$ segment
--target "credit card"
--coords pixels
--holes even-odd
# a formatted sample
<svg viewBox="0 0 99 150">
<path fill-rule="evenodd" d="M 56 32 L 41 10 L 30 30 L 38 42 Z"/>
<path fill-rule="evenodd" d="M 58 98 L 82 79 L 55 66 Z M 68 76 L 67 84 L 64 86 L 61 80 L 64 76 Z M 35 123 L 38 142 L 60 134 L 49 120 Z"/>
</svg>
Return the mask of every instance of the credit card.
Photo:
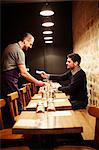
<svg viewBox="0 0 99 150">
<path fill-rule="evenodd" d="M 36 71 L 37 74 L 41 74 L 42 72 L 43 71 L 36 70 Z"/>
</svg>

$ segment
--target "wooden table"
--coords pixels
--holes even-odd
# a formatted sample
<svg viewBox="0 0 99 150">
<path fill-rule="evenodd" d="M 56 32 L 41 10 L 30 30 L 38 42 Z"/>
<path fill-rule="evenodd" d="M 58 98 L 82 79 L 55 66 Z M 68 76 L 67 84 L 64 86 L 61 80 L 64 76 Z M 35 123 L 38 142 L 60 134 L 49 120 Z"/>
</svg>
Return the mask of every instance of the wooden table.
<svg viewBox="0 0 99 150">
<path fill-rule="evenodd" d="M 64 99 L 54 99 L 54 101 L 53 102 L 56 110 L 67 110 L 72 109 L 72 106 L 70 102 L 68 101 L 70 100 Z M 43 102 L 45 109 L 47 108 L 47 100 L 31 100 L 26 107 L 26 110 L 36 110 L 37 105 L 39 102 Z"/>
<path fill-rule="evenodd" d="M 64 99 L 69 99 L 70 96 L 65 94 L 66 93 L 59 92 L 61 93 L 55 93 L 55 98 L 58 99 L 58 98 L 61 99 L 59 98 Z"/>
<path fill-rule="evenodd" d="M 30 98 L 32 99 L 30 100 L 38 100 L 42 99 L 42 94 L 36 94 Z"/>
<path fill-rule="evenodd" d="M 71 110 L 65 110 L 67 111 L 63 111 L 47 112 L 47 111 L 44 113 L 37 113 L 33 111 L 23 111 L 20 115 L 19 119 L 14 125 L 12 129 L 12 132 L 17 134 L 21 133 L 19 134 L 57 134 L 74 133 L 80 133 L 84 130 L 83 129 L 77 118 L 77 116 L 75 112 Z"/>
<path fill-rule="evenodd" d="M 55 93 L 55 98 L 57 99 L 61 99 L 59 98 L 64 99 L 68 99 L 70 97 L 68 95 L 64 95 L 66 94 L 61 92 L 59 93 Z M 34 99 L 32 100 L 37 99 L 37 100 L 40 99 L 38 100 L 42 99 L 42 94 L 38 93 L 40 94 L 36 94 L 30 99 Z M 44 97 L 44 99 L 45 99 L 45 98 Z"/>
</svg>

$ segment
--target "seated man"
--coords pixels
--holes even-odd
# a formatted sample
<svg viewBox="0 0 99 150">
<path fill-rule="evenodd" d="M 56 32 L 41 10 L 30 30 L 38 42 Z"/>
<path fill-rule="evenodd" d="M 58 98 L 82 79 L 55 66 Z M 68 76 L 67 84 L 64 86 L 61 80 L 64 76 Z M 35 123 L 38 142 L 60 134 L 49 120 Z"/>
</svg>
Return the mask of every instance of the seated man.
<svg viewBox="0 0 99 150">
<path fill-rule="evenodd" d="M 41 76 L 44 78 L 49 78 L 49 80 L 53 80 L 51 81 L 57 80 L 57 82 L 64 80 L 64 81 L 68 80 L 70 82 L 66 82 L 69 84 L 63 85 L 62 86 L 58 88 L 58 90 L 63 92 L 67 94 L 67 95 L 71 95 L 70 96 L 69 102 L 70 101 L 74 110 L 77 109 L 87 108 L 86 107 L 88 103 L 87 90 L 86 84 L 87 86 L 86 76 L 85 72 L 80 68 L 81 57 L 77 54 L 76 53 L 72 53 L 67 56 L 67 61 L 66 63 L 67 67 L 67 71 L 63 74 L 59 75 L 51 74 L 47 74 L 46 72 L 42 71 Z"/>
</svg>

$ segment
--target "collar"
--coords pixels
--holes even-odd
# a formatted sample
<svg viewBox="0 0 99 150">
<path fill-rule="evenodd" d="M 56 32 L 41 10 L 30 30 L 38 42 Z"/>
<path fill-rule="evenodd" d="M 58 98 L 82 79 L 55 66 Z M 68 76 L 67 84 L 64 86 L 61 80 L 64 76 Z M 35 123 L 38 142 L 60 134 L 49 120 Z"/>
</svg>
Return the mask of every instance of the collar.
<svg viewBox="0 0 99 150">
<path fill-rule="evenodd" d="M 21 48 L 20 44 L 18 43 L 20 42 L 17 43 L 20 48 Z"/>
<path fill-rule="evenodd" d="M 79 65 L 78 67 L 72 70 L 71 71 L 72 75 L 75 75 L 78 71 L 82 70 L 81 69 Z"/>
</svg>

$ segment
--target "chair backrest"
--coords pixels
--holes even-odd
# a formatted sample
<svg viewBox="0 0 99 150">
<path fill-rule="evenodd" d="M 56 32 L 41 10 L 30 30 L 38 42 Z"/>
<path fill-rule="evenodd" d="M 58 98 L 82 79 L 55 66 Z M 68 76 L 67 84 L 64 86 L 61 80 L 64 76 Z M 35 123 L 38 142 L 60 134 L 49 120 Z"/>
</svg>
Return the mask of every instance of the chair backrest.
<svg viewBox="0 0 99 150">
<path fill-rule="evenodd" d="M 20 112 L 19 113 L 18 104 L 18 96 L 19 98 L 18 93 L 17 91 L 15 92 L 13 92 L 7 95 L 8 97 L 8 102 L 10 110 L 11 118 L 12 116 L 12 121 L 15 122 L 16 115 L 17 116 L 18 116 Z"/>
<path fill-rule="evenodd" d="M 31 83 L 27 83 L 26 85 L 27 95 L 27 104 L 31 99 Z"/>
<path fill-rule="evenodd" d="M 20 89 L 21 94 L 22 98 L 23 100 L 24 98 L 24 101 L 23 106 L 26 107 L 26 106 L 29 102 L 31 99 L 31 83 L 25 83 L 27 84 L 23 84 L 23 88 Z"/>
<path fill-rule="evenodd" d="M 38 92 L 37 88 L 34 83 L 31 83 L 31 93 L 33 97 L 35 93 L 36 95 Z"/>
<path fill-rule="evenodd" d="M 96 143 L 99 143 L 99 107 L 95 107 L 94 105 L 94 107 L 90 106 L 88 110 L 89 114 L 95 117 L 96 117 L 96 121 L 95 132 L 95 139 Z"/>
<path fill-rule="evenodd" d="M 37 94 L 38 90 L 36 85 L 35 87 L 35 83 L 26 83 L 22 85 L 23 87 L 26 86 L 27 88 L 27 90 L 30 96 L 34 96 L 34 94 Z M 29 89 L 29 90 L 28 91 L 28 89 Z"/>
<path fill-rule="evenodd" d="M 2 116 L 2 109 L 5 105 L 6 103 L 4 99 L 0 99 L 0 129 L 3 129 L 4 127 Z"/>
<path fill-rule="evenodd" d="M 21 88 L 20 87 L 21 97 L 23 105 L 23 109 L 25 110 L 27 103 L 26 105 L 27 93 L 26 86 Z"/>
</svg>

